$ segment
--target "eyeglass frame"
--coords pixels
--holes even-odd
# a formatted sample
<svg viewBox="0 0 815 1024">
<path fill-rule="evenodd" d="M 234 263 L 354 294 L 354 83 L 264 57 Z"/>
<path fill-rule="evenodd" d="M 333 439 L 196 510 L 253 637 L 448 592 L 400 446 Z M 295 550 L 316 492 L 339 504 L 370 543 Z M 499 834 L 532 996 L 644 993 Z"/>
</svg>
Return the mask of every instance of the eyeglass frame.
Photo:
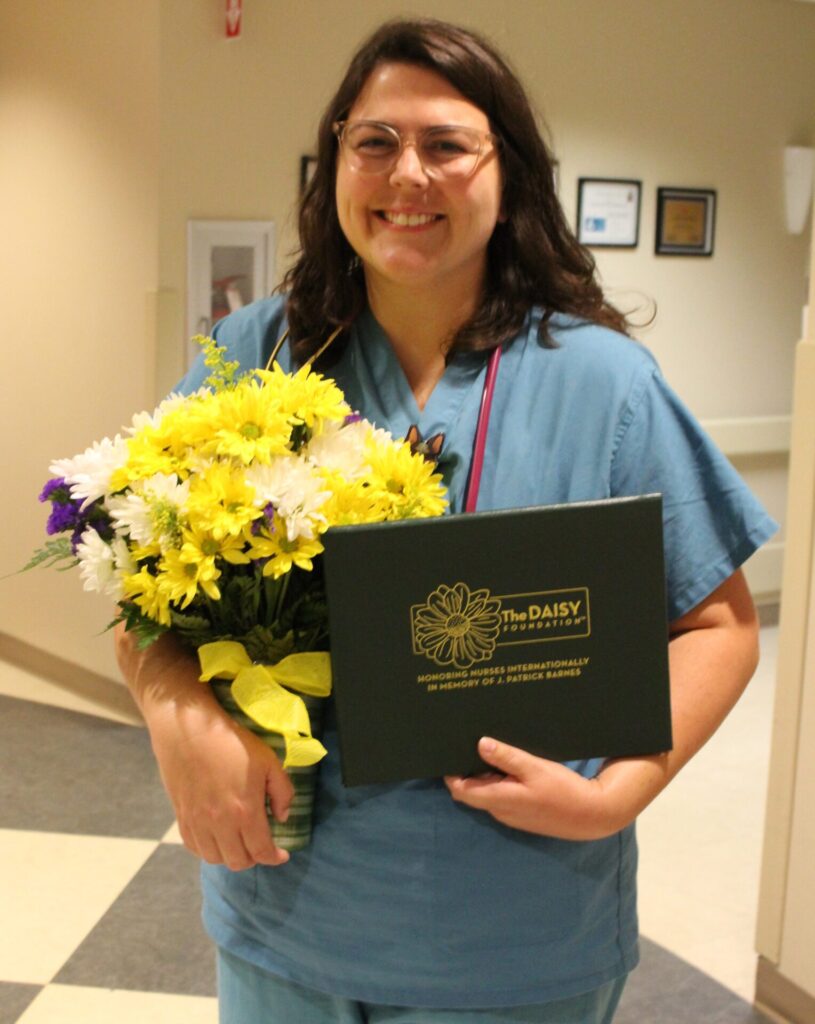
<svg viewBox="0 0 815 1024">
<path fill-rule="evenodd" d="M 485 146 L 485 142 L 492 142 L 493 151 L 497 151 L 501 142 L 500 135 L 465 125 L 431 125 L 416 132 L 403 134 L 397 127 L 386 122 L 366 119 L 352 120 L 346 119 L 333 122 L 332 131 L 337 138 L 341 150 L 344 151 L 343 139 L 348 126 L 365 125 L 372 127 L 382 128 L 396 136 L 400 148 L 390 164 L 380 170 L 367 170 L 351 167 L 354 172 L 373 176 L 390 173 L 400 160 L 406 145 L 412 145 L 424 173 L 431 178 L 437 176 L 426 168 L 417 145 L 418 140 L 429 132 L 447 129 L 451 130 L 462 129 L 479 136 L 479 147 L 472 170 L 460 177 L 464 180 L 471 178 L 479 168 L 483 156 L 489 151 Z"/>
</svg>

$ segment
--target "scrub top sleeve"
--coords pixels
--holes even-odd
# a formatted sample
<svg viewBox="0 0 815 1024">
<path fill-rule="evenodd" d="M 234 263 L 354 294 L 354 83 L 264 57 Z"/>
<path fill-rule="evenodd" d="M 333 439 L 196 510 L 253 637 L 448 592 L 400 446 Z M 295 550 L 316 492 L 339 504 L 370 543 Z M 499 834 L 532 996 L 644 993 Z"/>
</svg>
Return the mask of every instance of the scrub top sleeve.
<svg viewBox="0 0 815 1024">
<path fill-rule="evenodd" d="M 210 336 L 222 347 L 226 348 L 226 360 L 238 360 L 242 371 L 248 371 L 265 365 L 277 339 L 284 329 L 285 299 L 282 295 L 249 304 L 215 323 Z M 187 395 L 202 387 L 210 374 L 210 370 L 204 363 L 203 353 L 199 353 L 192 366 L 174 390 Z M 284 370 L 289 371 L 288 345 L 284 345 L 279 358 Z"/>
<path fill-rule="evenodd" d="M 721 584 L 775 532 L 777 527 L 724 455 L 720 452 L 653 365 L 640 374 L 633 387 L 615 439 L 611 473 L 611 489 L 613 497 L 661 492 L 663 499 L 663 524 L 669 620 L 674 621 L 697 605 Z"/>
</svg>

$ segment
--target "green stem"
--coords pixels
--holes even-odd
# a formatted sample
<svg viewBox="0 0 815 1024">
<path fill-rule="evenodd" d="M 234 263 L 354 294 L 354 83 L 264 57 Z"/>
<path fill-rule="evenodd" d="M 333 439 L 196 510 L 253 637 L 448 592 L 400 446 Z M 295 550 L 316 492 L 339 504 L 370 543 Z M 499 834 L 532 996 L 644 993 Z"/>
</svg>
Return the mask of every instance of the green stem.
<svg viewBox="0 0 815 1024">
<path fill-rule="evenodd" d="M 284 603 L 291 575 L 291 570 L 282 577 L 282 584 L 278 595 L 273 622 L 277 621 L 281 616 Z"/>
<path fill-rule="evenodd" d="M 265 604 L 265 626 L 272 626 L 275 620 L 273 611 L 276 607 L 281 583 L 280 579 L 275 579 L 270 576 L 265 576 L 263 581 Z"/>
</svg>

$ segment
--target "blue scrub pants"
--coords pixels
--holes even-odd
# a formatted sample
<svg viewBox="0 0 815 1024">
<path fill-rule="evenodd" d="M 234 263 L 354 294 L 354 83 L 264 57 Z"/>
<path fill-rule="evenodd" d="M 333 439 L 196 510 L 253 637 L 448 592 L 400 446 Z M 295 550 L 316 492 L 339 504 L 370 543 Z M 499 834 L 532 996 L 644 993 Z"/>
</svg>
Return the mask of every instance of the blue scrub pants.
<svg viewBox="0 0 815 1024">
<path fill-rule="evenodd" d="M 359 1024 L 610 1024 L 625 984 L 625 976 L 596 990 L 576 997 L 544 1004 L 490 1009 L 421 1009 L 365 1003 L 327 995 L 282 979 L 220 949 L 218 956 L 219 1024 Z"/>
</svg>

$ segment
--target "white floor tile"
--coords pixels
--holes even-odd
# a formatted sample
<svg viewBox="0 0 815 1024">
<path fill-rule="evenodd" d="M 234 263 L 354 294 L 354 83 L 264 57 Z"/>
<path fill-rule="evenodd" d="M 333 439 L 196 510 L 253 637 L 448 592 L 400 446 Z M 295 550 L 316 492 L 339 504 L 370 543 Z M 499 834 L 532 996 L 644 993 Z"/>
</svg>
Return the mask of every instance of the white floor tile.
<svg viewBox="0 0 815 1024">
<path fill-rule="evenodd" d="M 101 989 L 73 986 L 51 985 L 44 989 L 29 1006 L 19 1019 L 18 1024 L 112 1024 L 175 1024 L 218 1024 L 217 1000 L 210 998 Z"/>
<path fill-rule="evenodd" d="M 173 823 L 173 824 L 167 832 L 162 838 L 163 843 L 183 844 L 177 821 Z"/>
<path fill-rule="evenodd" d="M 152 841 L 6 830 L 0 830 L 0 905 L 3 909 L 0 933 L 0 980 L 21 983 L 43 984 L 48 983 L 148 858 L 157 845 Z"/>
<path fill-rule="evenodd" d="M 136 712 L 131 714 L 116 711 L 73 693 L 69 690 L 59 686 L 8 662 L 0 661 L 0 694 L 46 704 L 86 714 L 94 715 L 126 724 L 142 726 L 143 722 Z"/>
</svg>

